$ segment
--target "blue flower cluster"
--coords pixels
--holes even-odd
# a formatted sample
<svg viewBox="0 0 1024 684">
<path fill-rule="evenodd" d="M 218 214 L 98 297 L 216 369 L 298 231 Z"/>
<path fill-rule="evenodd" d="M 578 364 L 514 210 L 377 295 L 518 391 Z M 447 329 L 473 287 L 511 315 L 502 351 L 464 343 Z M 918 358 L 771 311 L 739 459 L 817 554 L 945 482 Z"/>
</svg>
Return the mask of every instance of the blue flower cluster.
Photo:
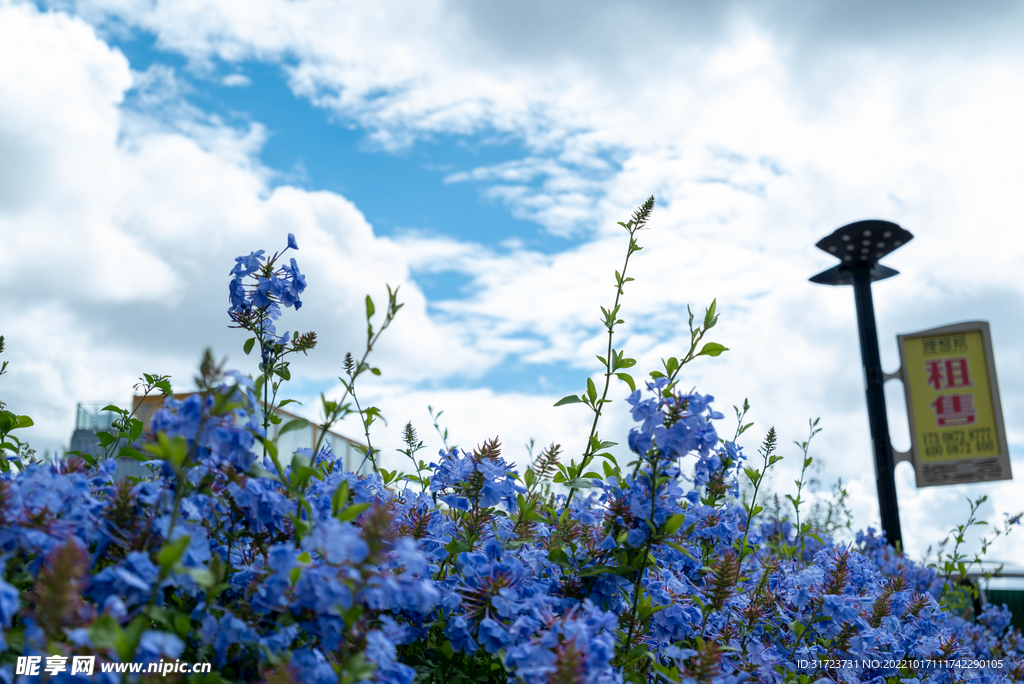
<svg viewBox="0 0 1024 684">
<path fill-rule="evenodd" d="M 237 257 L 235 265 L 230 271 L 231 279 L 229 284 L 230 314 L 238 315 L 248 313 L 254 308 L 269 310 L 272 318 L 276 319 L 281 315 L 280 306 L 301 308 L 302 303 L 299 297 L 306 288 L 306 277 L 300 272 L 295 259 L 291 258 L 290 263 L 275 269 L 275 263 L 278 257 L 289 249 L 299 250 L 294 235 L 288 234 L 288 245 L 284 251 L 269 258 L 264 256 L 264 250 L 253 252 L 246 256 Z M 246 278 L 253 279 L 253 283 L 246 285 Z"/>
<path fill-rule="evenodd" d="M 104 661 L 175 659 L 212 662 L 221 681 L 380 682 L 399 684 L 428 681 L 561 683 L 682 682 L 715 683 L 818 681 L 1007 682 L 1024 680 L 1024 645 L 1005 608 L 990 608 L 972 623 L 938 602 L 944 579 L 897 553 L 870 529 L 849 546 L 824 538 L 807 538 L 796 556 L 779 553 L 779 539 L 792 544 L 796 531 L 784 521 L 753 522 L 739 503 L 737 479 L 746 462 L 741 447 L 718 438 L 711 396 L 678 393 L 662 378 L 628 397 L 636 425 L 628 439 L 636 460 L 623 470 L 613 463 L 567 490 L 548 479 L 555 465 L 521 474 L 502 458 L 497 440 L 468 451 L 441 451 L 422 489 L 398 478 L 348 473 L 329 448 L 263 456 L 265 424 L 249 377 L 207 369 L 202 391 L 185 399 L 167 398 L 147 437 L 152 477 L 115 481 L 112 463 L 89 464 L 76 458 L 0 475 L 0 682 L 14 682 L 12 655 L 94 654 Z M 232 273 L 231 312 L 234 317 L 280 305 L 297 307 L 305 282 L 295 265 L 267 273 L 261 251 L 238 259 Z M 998 661 L 1001 666 L 969 669 L 954 662 Z M 53 681 L 102 681 L 62 672 Z M 241 283 L 252 275 L 258 284 L 249 290 Z"/>
</svg>

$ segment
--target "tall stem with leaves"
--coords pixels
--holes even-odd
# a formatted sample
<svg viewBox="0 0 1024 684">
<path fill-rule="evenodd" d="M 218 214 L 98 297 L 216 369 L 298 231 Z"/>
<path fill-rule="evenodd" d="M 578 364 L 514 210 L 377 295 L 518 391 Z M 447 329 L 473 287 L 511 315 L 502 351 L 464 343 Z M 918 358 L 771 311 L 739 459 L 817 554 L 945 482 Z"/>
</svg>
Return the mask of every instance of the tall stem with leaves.
<svg viewBox="0 0 1024 684">
<path fill-rule="evenodd" d="M 760 486 L 769 468 L 783 458 L 775 453 L 777 446 L 777 437 L 775 429 L 771 426 L 758 452 L 763 456 L 763 465 L 761 471 L 751 467 L 744 467 L 744 473 L 754 488 L 750 501 L 743 504 L 747 517 L 744 532 L 739 551 L 741 561 L 747 554 L 754 552 L 748 546 L 749 529 L 752 521 L 764 508 L 757 505 L 757 497 Z"/>
<path fill-rule="evenodd" d="M 114 432 L 100 431 L 95 434 L 104 450 L 103 461 L 116 455 L 120 458 L 131 458 L 141 461 L 149 460 L 133 446 L 142 435 L 144 428 L 144 422 L 134 417 L 144 400 L 152 393 L 158 389 L 165 398 L 173 394 L 169 376 L 150 374 L 144 374 L 139 383 L 134 386 L 135 392 L 142 391 L 142 395 L 133 404 L 131 410 L 112 405 L 105 406 L 102 410 L 115 413 L 118 417 L 110 422 Z M 98 459 L 87 453 L 81 451 L 78 455 L 91 465 L 95 465 Z"/>
<path fill-rule="evenodd" d="M 10 451 L 14 453 L 12 460 L 17 459 L 20 453 L 27 448 L 27 443 L 10 434 L 15 430 L 30 427 L 34 424 L 31 418 L 26 415 L 18 415 L 6 409 L 6 404 L 0 400 L 0 472 L 8 472 L 11 467 L 6 451 Z M 6 374 L 8 362 L 4 360 L 0 366 L 0 376 Z M 0 335 L 0 353 L 4 352 L 5 346 L 4 337 Z"/>
<path fill-rule="evenodd" d="M 316 333 L 312 331 L 292 337 L 288 331 L 278 336 L 274 322 L 280 315 L 282 306 L 300 308 L 302 303 L 299 297 L 306 287 L 305 277 L 299 270 L 294 258 L 290 260 L 290 264 L 278 267 L 277 263 L 289 249 L 299 250 L 294 235 L 289 234 L 286 248 L 265 259 L 262 250 L 237 258 L 229 288 L 231 306 L 228 311 L 234 326 L 249 331 L 254 335 L 243 344 L 243 351 L 248 356 L 258 343 L 260 352 L 259 376 L 255 380 L 255 395 L 262 396 L 263 456 L 270 455 L 280 470 L 271 440 L 267 440 L 271 424 L 277 425 L 283 422 L 276 410 L 295 401 L 289 399 L 277 404 L 277 395 L 282 382 L 291 380 L 289 362 L 284 360 L 288 355 L 299 352 L 305 354 L 317 345 Z M 277 437 L 288 431 L 305 427 L 306 421 L 297 418 L 279 430 Z"/>
<path fill-rule="evenodd" d="M 381 370 L 368 364 L 367 359 L 384 331 L 390 326 L 398 312 L 404 305 L 397 300 L 399 288 L 392 289 L 387 285 L 388 303 L 384 320 L 379 330 L 375 331 L 372 321 L 376 309 L 371 297 L 367 295 L 365 301 L 367 328 L 367 338 L 365 351 L 357 363 L 351 353 L 346 354 L 344 365 L 345 377 L 338 377 L 345 391 L 339 400 L 330 400 L 321 394 L 322 409 L 324 416 L 323 421 L 318 425 L 319 435 L 313 452 L 318 454 L 328 431 L 332 426 L 352 413 L 358 413 L 361 419 L 367 441 L 360 470 L 368 459 L 372 463 L 375 472 L 380 472 L 374 455 L 369 435 L 369 427 L 376 418 L 382 418 L 380 411 L 377 407 L 360 408 L 355 393 L 356 378 L 367 371 L 376 376 L 381 376 Z M 356 407 L 355 412 L 346 401 L 350 396 Z"/>
<path fill-rule="evenodd" d="M 806 483 L 806 474 L 808 469 L 813 462 L 813 458 L 808 453 L 812 438 L 822 430 L 817 427 L 820 417 L 809 421 L 809 438 L 803 442 L 793 442 L 802 451 L 802 466 L 799 479 L 795 481 L 797 488 L 796 495 L 786 494 L 786 498 L 790 501 L 794 509 L 796 534 L 794 541 L 794 549 L 799 544 L 800 558 L 803 559 L 805 548 L 805 536 L 812 533 L 808 522 L 801 523 L 800 516 L 801 508 L 805 501 L 802 497 L 802 491 Z"/>
<path fill-rule="evenodd" d="M 619 316 L 620 300 L 624 293 L 623 286 L 634 279 L 627 276 L 630 257 L 643 248 L 636 241 L 636 234 L 646 226 L 654 207 L 655 200 L 652 195 L 633 214 L 629 221 L 618 223 L 629 233 L 629 243 L 621 272 L 615 271 L 615 300 L 610 308 L 601 307 L 603 318 L 602 322 L 607 331 L 607 350 L 605 355 L 597 358 L 604 366 L 604 386 L 599 398 L 594 380 L 588 377 L 586 394 L 578 395 L 569 395 L 558 401 L 555 407 L 575 403 L 585 403 L 594 414 L 586 445 L 579 466 L 572 462 L 557 481 L 565 481 L 570 488 L 569 501 L 573 498 L 575 487 L 587 484 L 582 478 L 598 451 L 613 446 L 614 442 L 603 442 L 599 439 L 597 429 L 604 404 L 611 402 L 607 397 L 613 375 L 624 382 L 635 391 L 635 383 L 630 375 L 621 371 L 636 364 L 635 359 L 626 358 L 623 351 L 615 350 L 613 344 L 615 327 L 624 322 Z"/>
<path fill-rule="evenodd" d="M 961 587 L 972 567 L 981 564 L 991 545 L 999 537 L 1009 534 L 1021 521 L 1023 514 L 1007 515 L 1002 529 L 993 526 L 991 535 L 982 536 L 979 542 L 979 550 L 971 556 L 961 551 L 968 533 L 973 527 L 990 525 L 987 521 L 978 519 L 980 508 L 988 499 L 987 495 L 983 495 L 974 500 L 968 499 L 970 510 L 967 521 L 951 530 L 950 535 L 954 541 L 953 549 L 949 552 L 943 552 L 943 548 L 948 543 L 950 536 L 943 540 L 939 545 L 937 561 L 928 564 L 933 567 L 943 576 L 943 584 L 940 593 L 939 602 L 959 610 L 965 602 L 964 592 Z M 998 574 L 999 570 L 982 573 L 985 579 Z M 976 594 L 977 588 L 973 583 L 968 591 L 972 596 Z"/>
<path fill-rule="evenodd" d="M 442 429 L 439 423 L 439 418 L 444 412 L 443 410 L 434 415 L 432 407 L 428 405 L 428 411 L 431 417 L 435 430 L 441 438 L 446 452 L 450 452 L 452 448 L 458 448 L 454 445 L 449 447 L 448 442 L 449 432 L 447 428 Z"/>
<path fill-rule="evenodd" d="M 702 356 L 716 357 L 729 349 L 718 343 L 708 341 L 697 351 L 699 345 L 707 331 L 716 325 L 718 319 L 717 308 L 717 300 L 715 298 L 706 311 L 702 324 L 694 327 L 694 315 L 689 306 L 687 307 L 688 315 L 688 324 L 690 335 L 690 346 L 686 353 L 680 358 L 672 357 L 666 360 L 662 358 L 663 371 L 653 371 L 649 374 L 654 378 L 667 378 L 668 382 L 665 389 L 666 396 L 674 389 L 678 374 L 684 365 L 692 361 L 697 357 Z"/>
<path fill-rule="evenodd" d="M 420 440 L 410 420 L 406 425 L 404 429 L 402 438 L 405 448 L 397 450 L 408 458 L 412 463 L 416 475 L 405 475 L 404 478 L 407 482 L 414 482 L 420 485 L 425 492 L 429 481 L 423 474 L 424 471 L 429 470 L 429 466 L 422 460 L 417 460 L 415 454 L 425 447 L 424 443 Z"/>
</svg>

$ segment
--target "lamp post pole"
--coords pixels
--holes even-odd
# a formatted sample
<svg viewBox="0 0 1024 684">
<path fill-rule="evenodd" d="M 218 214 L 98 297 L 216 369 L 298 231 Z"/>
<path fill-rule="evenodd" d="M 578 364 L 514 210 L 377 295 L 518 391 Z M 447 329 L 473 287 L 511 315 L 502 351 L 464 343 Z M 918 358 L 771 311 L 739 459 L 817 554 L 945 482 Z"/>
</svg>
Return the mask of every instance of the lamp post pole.
<svg viewBox="0 0 1024 684">
<path fill-rule="evenodd" d="M 881 265 L 877 261 L 912 239 L 913 235 L 893 222 L 869 220 L 846 225 L 819 241 L 816 246 L 840 259 L 840 264 L 809 279 L 818 284 L 853 286 L 861 353 L 865 379 L 869 426 L 873 449 L 873 459 L 882 528 L 890 545 L 902 549 L 902 538 L 894 476 L 894 457 L 889 432 L 883 385 L 883 378 L 870 282 L 890 278 L 899 272 Z"/>
<path fill-rule="evenodd" d="M 853 272 L 853 286 L 857 317 L 861 353 L 865 379 L 869 426 L 873 447 L 876 485 L 880 511 L 881 524 L 889 543 L 895 547 L 902 549 L 902 536 L 894 476 L 894 459 L 887 420 L 887 413 L 883 388 L 883 380 L 871 288 L 869 269 L 855 268 Z"/>
</svg>

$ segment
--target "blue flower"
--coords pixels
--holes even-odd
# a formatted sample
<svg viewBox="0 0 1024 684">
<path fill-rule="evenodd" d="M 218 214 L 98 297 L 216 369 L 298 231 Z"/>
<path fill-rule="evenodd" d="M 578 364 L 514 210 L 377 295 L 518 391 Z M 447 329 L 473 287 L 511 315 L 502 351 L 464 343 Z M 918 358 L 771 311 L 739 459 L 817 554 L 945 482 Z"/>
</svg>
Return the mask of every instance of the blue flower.
<svg viewBox="0 0 1024 684">
<path fill-rule="evenodd" d="M 337 684 L 338 676 L 319 650 L 303 648 L 295 650 L 292 654 L 289 664 L 296 674 L 296 680 L 305 684 Z"/>
<path fill-rule="evenodd" d="M 161 658 L 176 659 L 180 657 L 184 648 L 184 644 L 180 638 L 173 634 L 151 630 L 146 630 L 142 635 L 139 643 L 137 656 L 144 661 L 154 661 Z"/>
<path fill-rule="evenodd" d="M 346 563 L 360 563 L 369 555 L 369 548 L 365 541 L 360 535 L 357 529 L 350 523 L 341 523 L 334 517 L 317 526 L 311 535 L 304 540 L 303 547 L 310 550 L 316 549 L 328 563 L 336 565 Z"/>
<path fill-rule="evenodd" d="M 449 621 L 445 629 L 445 634 L 448 638 L 454 651 L 458 652 L 475 653 L 479 647 L 477 643 L 473 638 L 470 632 L 470 626 L 468 620 L 462 616 L 454 616 Z"/>
<path fill-rule="evenodd" d="M 489 653 L 496 653 L 506 647 L 510 639 L 509 633 L 501 624 L 490 618 L 485 617 L 479 624 L 478 635 L 478 639 L 481 646 Z"/>
<path fill-rule="evenodd" d="M 128 605 L 136 605 L 148 601 L 152 593 L 152 586 L 158 577 L 158 571 L 147 554 L 140 552 L 131 552 L 122 564 L 106 568 L 94 576 L 88 590 L 90 596 L 99 603 L 103 603 L 112 595 L 119 597 Z"/>
<path fill-rule="evenodd" d="M 251 253 L 247 256 L 240 256 L 235 259 L 236 263 L 230 272 L 229 274 L 238 278 L 249 276 L 259 270 L 264 259 L 264 249 Z"/>
<path fill-rule="evenodd" d="M 19 593 L 17 589 L 0 578 L 0 621 L 5 627 L 9 627 L 14 616 L 18 611 L 20 606 Z"/>
</svg>

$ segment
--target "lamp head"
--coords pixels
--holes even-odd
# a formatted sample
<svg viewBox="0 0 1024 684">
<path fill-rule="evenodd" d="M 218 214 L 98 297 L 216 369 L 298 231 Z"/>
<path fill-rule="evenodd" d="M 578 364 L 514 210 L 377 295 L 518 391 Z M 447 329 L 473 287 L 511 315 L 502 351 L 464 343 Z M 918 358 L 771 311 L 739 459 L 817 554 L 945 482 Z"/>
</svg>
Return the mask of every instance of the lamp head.
<svg viewBox="0 0 1024 684">
<path fill-rule="evenodd" d="M 913 234 L 894 223 L 881 220 L 864 220 L 845 225 L 817 242 L 816 247 L 840 259 L 840 264 L 811 278 L 812 283 L 838 285 L 853 284 L 853 271 L 867 271 L 872 282 L 897 275 L 899 272 L 879 264 L 879 260 L 913 239 Z"/>
</svg>

